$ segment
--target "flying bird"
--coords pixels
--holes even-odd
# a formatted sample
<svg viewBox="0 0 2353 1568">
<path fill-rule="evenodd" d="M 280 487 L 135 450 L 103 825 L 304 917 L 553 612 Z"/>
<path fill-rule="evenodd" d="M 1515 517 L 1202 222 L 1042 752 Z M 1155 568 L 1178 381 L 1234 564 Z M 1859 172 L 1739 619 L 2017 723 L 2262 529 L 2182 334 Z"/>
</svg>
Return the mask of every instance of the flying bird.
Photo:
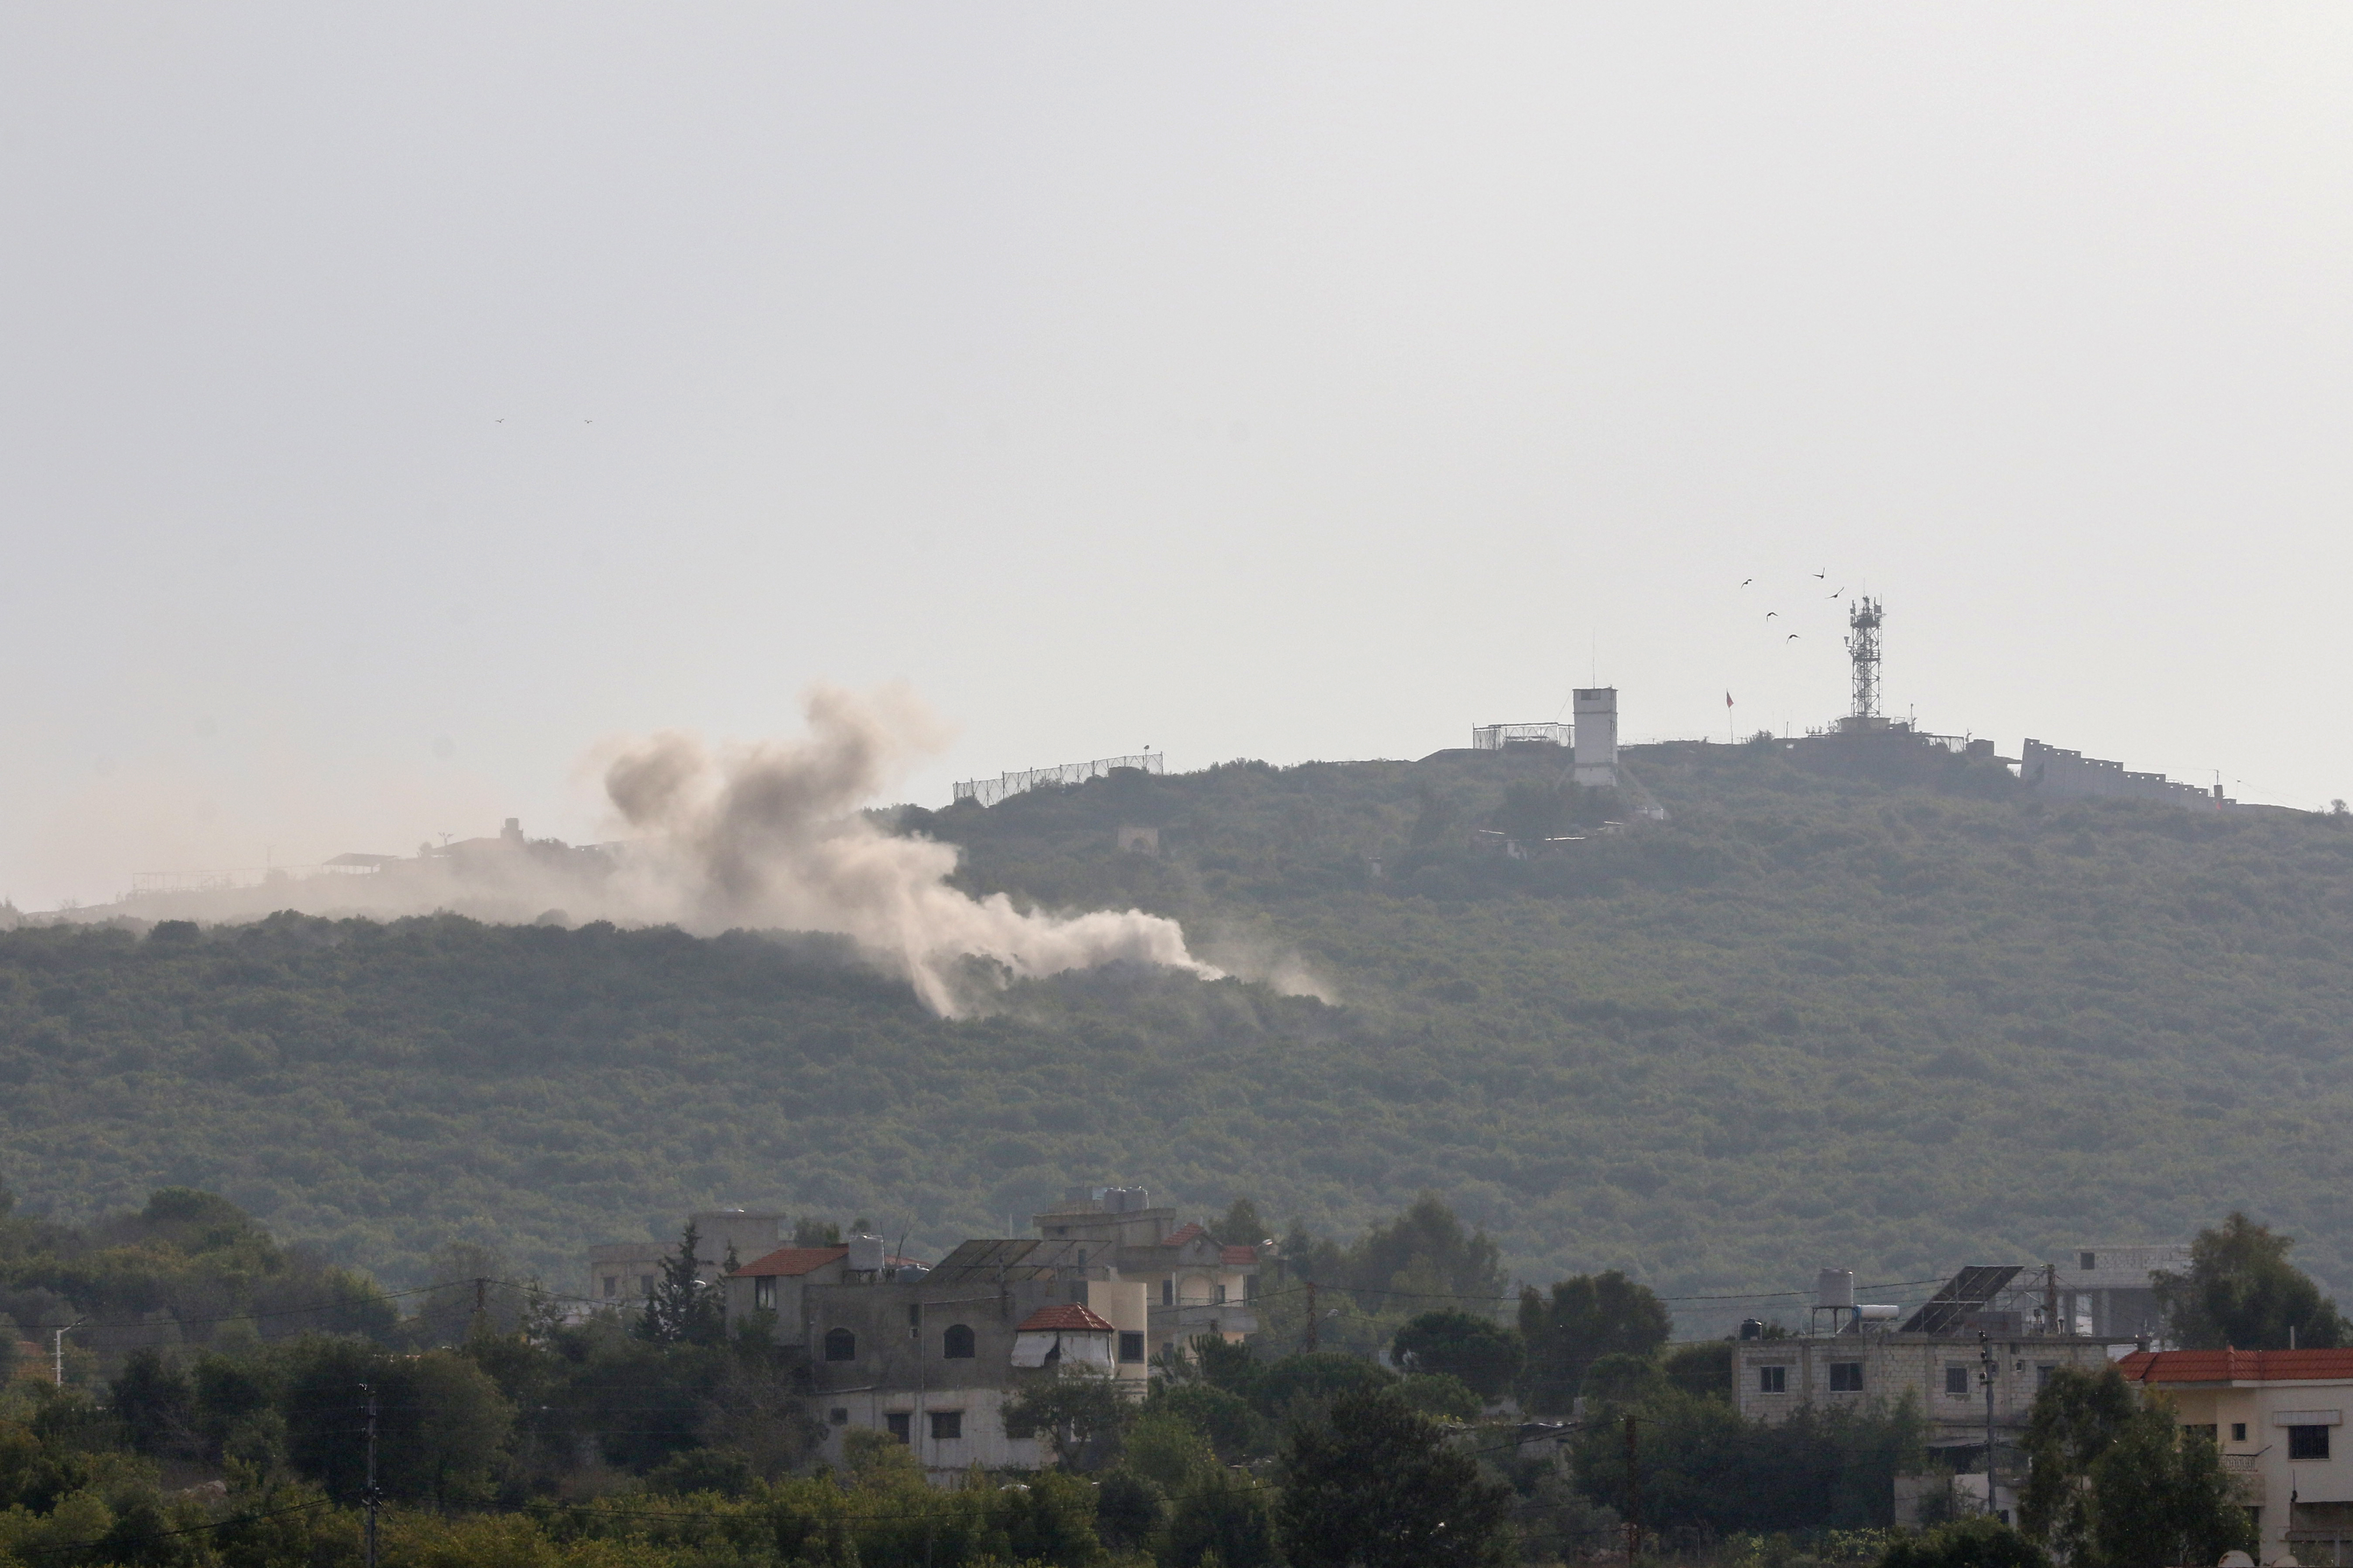
<svg viewBox="0 0 2353 1568">
<path fill-rule="evenodd" d="M 1745 579 L 1741 585 L 1745 587 L 1753 583 L 1754 578 Z"/>
<path fill-rule="evenodd" d="M 1818 579 L 1826 579 L 1826 571 L 1813 574 Z"/>
<path fill-rule="evenodd" d="M 1799 634 L 1788 634 L 1785 640 L 1799 640 Z"/>
<path fill-rule="evenodd" d="M 1778 612 L 1768 612 L 1767 618 L 1777 618 Z"/>
</svg>

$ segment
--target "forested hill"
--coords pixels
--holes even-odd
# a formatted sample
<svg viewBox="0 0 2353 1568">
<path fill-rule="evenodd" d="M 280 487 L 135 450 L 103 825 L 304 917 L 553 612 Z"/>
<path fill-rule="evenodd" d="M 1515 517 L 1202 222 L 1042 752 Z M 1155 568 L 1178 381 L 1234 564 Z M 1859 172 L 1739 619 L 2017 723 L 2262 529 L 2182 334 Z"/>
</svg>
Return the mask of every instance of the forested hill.
<svg viewBox="0 0 2353 1568">
<path fill-rule="evenodd" d="M 1955 763 L 1897 788 L 1809 773 L 1781 746 L 1686 746 L 1630 753 L 1671 819 L 1599 834 L 1622 802 L 1554 785 L 1556 765 L 1495 755 L 1118 778 L 901 821 L 966 847 L 965 884 L 1061 909 L 1130 903 L 1181 917 L 1198 947 L 1239 973 L 1310 977 L 1328 1003 L 1256 983 L 1103 970 L 1009 989 L 986 1016 L 941 1021 L 823 939 L 280 918 L 236 929 L 21 929 L 0 937 L 0 1180 L 68 1217 L 131 1205 L 167 1184 L 221 1191 L 278 1231 L 405 1283 L 443 1241 L 486 1242 L 564 1285 L 586 1242 L 663 1233 L 688 1206 L 731 1203 L 866 1218 L 931 1248 L 1001 1228 L 1073 1182 L 1140 1181 L 1203 1213 L 1247 1194 L 1269 1215 L 1347 1233 L 1432 1188 L 1493 1233 L 1524 1276 L 1620 1266 L 1671 1295 L 1801 1286 L 1818 1263 L 1853 1266 L 1865 1282 L 1920 1279 L 1969 1260 L 2042 1261 L 2076 1245 L 2180 1237 L 2235 1205 L 2305 1238 L 2299 1260 L 2334 1288 L 2353 1282 L 2353 834 L 2327 816 L 2250 817 L 2120 803 L 2039 805 L 1996 770 Z M 1505 859 L 1481 829 L 1558 845 L 1531 861 Z M 1158 857 L 1118 850 L 1121 826 L 1159 827 Z"/>
</svg>

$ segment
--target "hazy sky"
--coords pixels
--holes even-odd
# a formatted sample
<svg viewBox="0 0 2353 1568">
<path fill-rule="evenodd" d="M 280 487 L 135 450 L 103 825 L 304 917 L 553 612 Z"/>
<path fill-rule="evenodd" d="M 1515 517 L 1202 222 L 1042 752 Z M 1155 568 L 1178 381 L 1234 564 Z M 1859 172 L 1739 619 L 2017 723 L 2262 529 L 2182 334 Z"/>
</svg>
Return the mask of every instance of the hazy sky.
<svg viewBox="0 0 2353 1568">
<path fill-rule="evenodd" d="M 2353 792 L 2353 734 L 2336 724 L 2353 504 L 2353 13 L 2337 6 L 585 5 L 139 6 L 76 3 L 0 14 L 0 890 L 26 908 L 118 892 L 132 870 L 296 862 L 456 832 L 599 833 L 577 759 L 611 734 L 683 726 L 724 738 L 793 731 L 807 682 L 908 682 L 957 734 L 905 793 L 938 804 L 955 777 L 1156 746 L 1170 764 L 1423 754 L 1488 721 L 1553 718 L 1590 674 L 1619 686 L 1630 738 L 1716 733 L 1826 721 L 1845 703 L 1838 587 L 1885 598 L 1889 706 L 1938 730 L 2044 741 L 2299 805 Z"/>
</svg>

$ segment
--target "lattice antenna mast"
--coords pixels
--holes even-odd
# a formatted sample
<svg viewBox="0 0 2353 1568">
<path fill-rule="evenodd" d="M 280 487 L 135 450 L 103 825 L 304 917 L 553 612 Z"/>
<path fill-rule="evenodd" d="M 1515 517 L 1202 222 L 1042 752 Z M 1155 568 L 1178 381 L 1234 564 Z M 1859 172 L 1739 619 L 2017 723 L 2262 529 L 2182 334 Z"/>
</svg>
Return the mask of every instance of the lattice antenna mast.
<svg viewBox="0 0 2353 1568">
<path fill-rule="evenodd" d="M 1874 718 L 1879 714 L 1882 608 L 1877 600 L 1868 597 L 1850 605 L 1850 635 L 1845 643 L 1851 658 L 1852 717 L 1858 721 Z"/>
</svg>

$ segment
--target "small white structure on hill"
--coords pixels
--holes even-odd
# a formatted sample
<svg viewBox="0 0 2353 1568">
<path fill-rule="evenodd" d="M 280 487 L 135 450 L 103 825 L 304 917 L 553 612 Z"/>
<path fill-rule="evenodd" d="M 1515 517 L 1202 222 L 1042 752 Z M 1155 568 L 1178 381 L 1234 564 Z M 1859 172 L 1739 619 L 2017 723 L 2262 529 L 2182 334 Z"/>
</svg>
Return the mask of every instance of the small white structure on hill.
<svg viewBox="0 0 2353 1568">
<path fill-rule="evenodd" d="M 1574 781 L 1582 785 L 1615 788 L 1618 784 L 1618 721 L 1616 688 L 1577 689 L 1572 701 L 1575 724 L 1574 754 Z"/>
</svg>

